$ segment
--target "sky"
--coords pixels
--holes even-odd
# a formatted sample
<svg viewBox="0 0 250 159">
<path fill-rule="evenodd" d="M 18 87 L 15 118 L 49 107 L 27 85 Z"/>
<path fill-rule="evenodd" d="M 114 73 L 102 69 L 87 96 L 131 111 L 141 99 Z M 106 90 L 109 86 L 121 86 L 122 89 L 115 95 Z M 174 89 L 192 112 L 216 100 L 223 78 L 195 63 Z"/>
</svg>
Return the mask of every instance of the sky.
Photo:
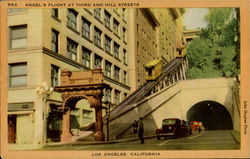
<svg viewBox="0 0 250 159">
<path fill-rule="evenodd" d="M 207 14 L 208 12 L 208 8 L 187 8 L 185 9 L 184 20 L 184 26 L 186 26 L 186 29 L 193 29 L 202 28 L 206 27 L 207 23 L 204 18 Z"/>
</svg>

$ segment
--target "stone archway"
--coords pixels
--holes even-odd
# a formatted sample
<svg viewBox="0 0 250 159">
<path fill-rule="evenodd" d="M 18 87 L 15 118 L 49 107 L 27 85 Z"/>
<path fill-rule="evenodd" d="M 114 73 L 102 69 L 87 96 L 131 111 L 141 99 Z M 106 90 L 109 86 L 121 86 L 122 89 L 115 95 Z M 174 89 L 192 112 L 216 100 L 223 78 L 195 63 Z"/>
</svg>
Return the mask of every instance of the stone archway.
<svg viewBox="0 0 250 159">
<path fill-rule="evenodd" d="M 82 99 L 86 99 L 90 103 L 90 107 L 95 109 L 95 115 L 96 119 L 95 126 L 96 130 L 95 131 L 94 137 L 96 141 L 101 141 L 105 140 L 105 136 L 103 132 L 102 108 L 102 103 L 103 89 L 109 87 L 108 85 L 103 83 L 103 75 L 101 69 L 97 69 L 92 71 L 78 72 L 72 72 L 68 70 L 63 70 L 61 74 L 61 86 L 55 87 L 55 91 L 62 93 L 62 97 L 63 103 L 60 109 L 63 113 L 62 129 L 61 140 L 63 142 L 67 142 L 71 140 L 72 136 L 70 129 L 70 110 L 74 108 L 77 102 Z"/>
</svg>

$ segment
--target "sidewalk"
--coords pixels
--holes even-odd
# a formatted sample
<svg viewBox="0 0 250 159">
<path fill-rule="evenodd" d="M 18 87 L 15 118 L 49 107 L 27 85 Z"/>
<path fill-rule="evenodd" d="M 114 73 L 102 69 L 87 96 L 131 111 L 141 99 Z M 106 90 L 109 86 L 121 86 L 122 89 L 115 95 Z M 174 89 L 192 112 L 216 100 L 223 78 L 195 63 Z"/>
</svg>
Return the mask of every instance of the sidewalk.
<svg viewBox="0 0 250 159">
<path fill-rule="evenodd" d="M 43 145 L 39 144 L 8 144 L 8 148 L 10 151 L 15 150 L 34 150 L 43 148 Z"/>
<path fill-rule="evenodd" d="M 79 141 L 63 142 L 65 143 L 61 142 L 48 143 L 44 145 L 42 144 L 8 144 L 8 149 L 12 151 L 19 150 L 36 150 L 41 149 L 47 147 L 54 147 L 69 146 L 73 146 L 90 145 L 96 145 L 107 144 L 124 143 L 128 142 L 135 141 L 139 140 L 138 137 L 131 137 L 133 138 L 128 138 L 118 139 L 107 141 L 93 141 L 95 140 L 89 141 Z M 149 135 L 151 136 L 147 136 L 143 137 L 146 139 L 148 138 L 152 138 L 156 136 L 154 135 Z"/>
<path fill-rule="evenodd" d="M 62 142 L 54 143 L 49 143 L 43 147 L 63 146 L 73 146 L 88 145 L 95 145 L 108 144 L 123 143 L 134 141 L 140 140 L 136 137 L 134 137 L 132 138 L 116 139 L 115 140 L 105 141 L 84 141 L 80 142 L 78 141 L 79 142 L 73 141 L 75 142 L 60 143 Z M 151 135 L 143 137 L 146 139 L 150 138 L 154 138 L 156 136 L 154 135 Z"/>
</svg>

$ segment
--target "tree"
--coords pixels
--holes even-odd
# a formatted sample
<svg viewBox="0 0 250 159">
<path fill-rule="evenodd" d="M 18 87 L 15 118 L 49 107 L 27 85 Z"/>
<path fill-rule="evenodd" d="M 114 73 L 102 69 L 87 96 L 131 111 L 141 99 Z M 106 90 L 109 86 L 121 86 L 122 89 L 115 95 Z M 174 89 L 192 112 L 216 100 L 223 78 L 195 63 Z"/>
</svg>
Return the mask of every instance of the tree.
<svg viewBox="0 0 250 159">
<path fill-rule="evenodd" d="M 238 36 L 238 25 L 237 16 L 235 16 L 235 10 L 231 8 L 211 8 L 206 18 L 208 22 L 207 28 L 202 29 L 201 32 L 200 37 L 193 40 L 188 46 L 187 52 L 187 56 L 189 63 L 189 68 L 187 74 L 189 78 L 202 78 L 225 77 L 230 77 L 237 76 L 239 69 L 239 65 L 236 59 L 239 57 L 239 50 L 237 47 L 240 43 L 236 40 Z"/>
</svg>

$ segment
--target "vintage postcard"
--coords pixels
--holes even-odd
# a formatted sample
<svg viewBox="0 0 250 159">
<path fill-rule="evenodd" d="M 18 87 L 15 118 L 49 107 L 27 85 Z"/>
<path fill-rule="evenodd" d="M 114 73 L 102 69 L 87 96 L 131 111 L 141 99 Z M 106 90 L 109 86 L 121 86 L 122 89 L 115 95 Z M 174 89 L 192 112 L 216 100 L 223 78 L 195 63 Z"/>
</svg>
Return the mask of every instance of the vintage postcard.
<svg viewBox="0 0 250 159">
<path fill-rule="evenodd" d="M 1 85 L 0 93 L 1 101 L 1 158 L 8 159 L 85 159 L 89 158 L 98 159 L 132 159 L 201 158 L 249 158 L 249 97 L 250 69 L 249 42 L 249 10 L 250 4 L 249 0 L 177 0 L 173 1 L 161 0 L 154 1 L 146 0 L 112 0 L 94 1 L 80 0 L 76 1 L 62 0 L 25 0 L 14 1 L 4 0 L 0 2 L 1 41 L 0 45 L 1 61 L 0 65 Z"/>
</svg>

